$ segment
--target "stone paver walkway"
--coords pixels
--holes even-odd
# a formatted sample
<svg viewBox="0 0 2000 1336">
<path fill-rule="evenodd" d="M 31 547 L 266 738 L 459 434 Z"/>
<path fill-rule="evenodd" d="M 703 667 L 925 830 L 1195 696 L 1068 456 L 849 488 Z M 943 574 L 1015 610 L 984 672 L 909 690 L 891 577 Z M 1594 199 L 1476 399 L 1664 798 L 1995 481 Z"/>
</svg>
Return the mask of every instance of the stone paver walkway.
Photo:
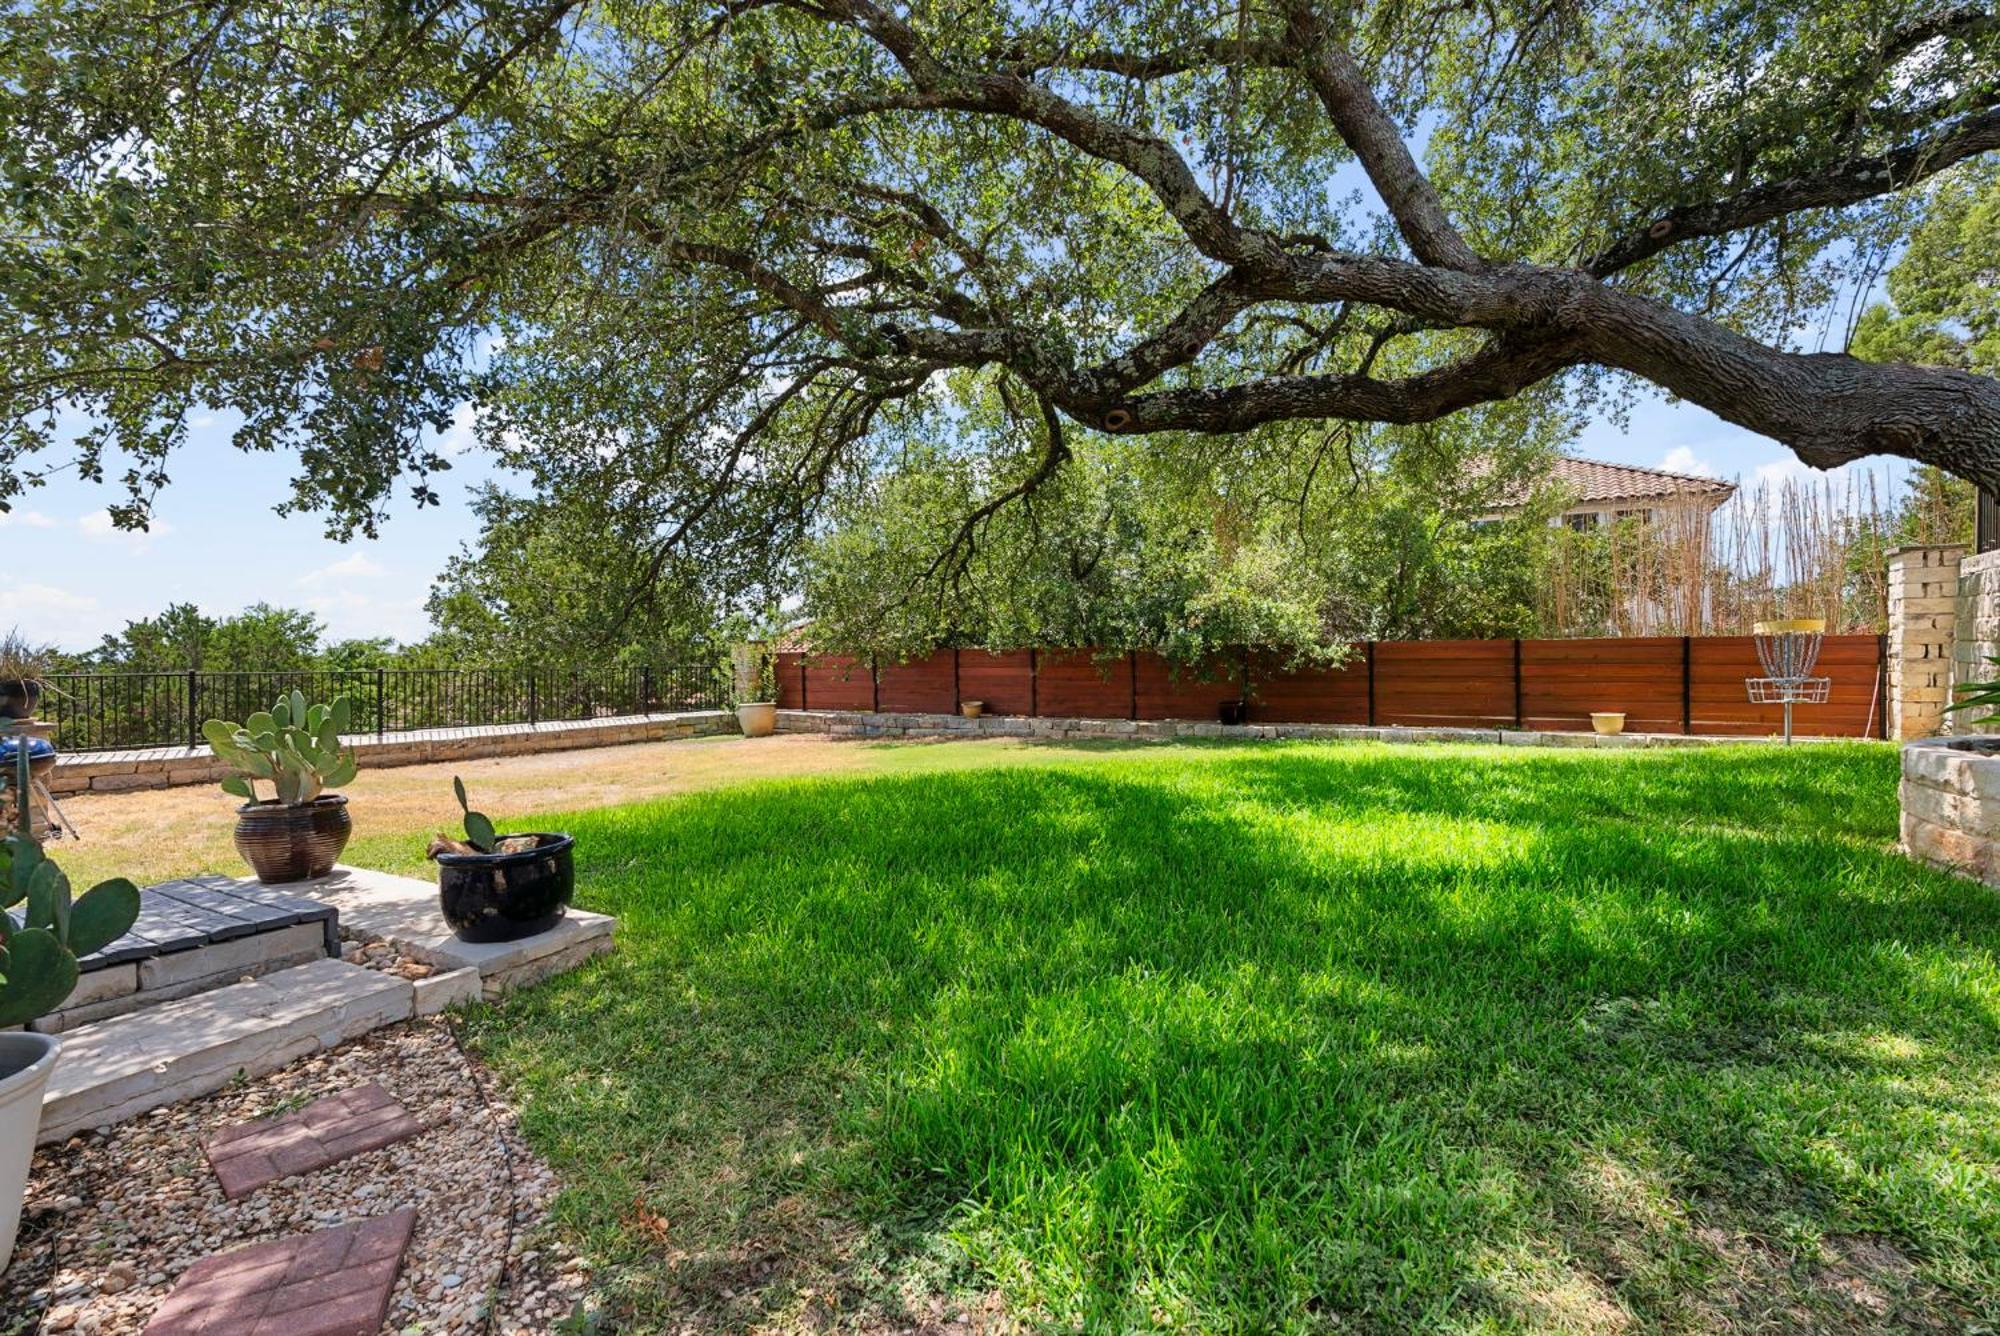
<svg viewBox="0 0 2000 1336">
<path fill-rule="evenodd" d="M 378 1149 L 423 1131 L 422 1125 L 379 1084 L 372 1083 L 314 1101 L 303 1109 L 274 1118 L 241 1123 L 217 1134 L 203 1146 L 226 1196 L 234 1201 L 279 1178 L 306 1173 L 355 1155 Z"/>
<path fill-rule="evenodd" d="M 417 1212 L 412 1208 L 381 1217 L 247 1247 L 205 1259 L 190 1267 L 145 1328 L 146 1336 L 373 1336 L 383 1325 L 404 1253 L 414 1232 Z"/>
</svg>

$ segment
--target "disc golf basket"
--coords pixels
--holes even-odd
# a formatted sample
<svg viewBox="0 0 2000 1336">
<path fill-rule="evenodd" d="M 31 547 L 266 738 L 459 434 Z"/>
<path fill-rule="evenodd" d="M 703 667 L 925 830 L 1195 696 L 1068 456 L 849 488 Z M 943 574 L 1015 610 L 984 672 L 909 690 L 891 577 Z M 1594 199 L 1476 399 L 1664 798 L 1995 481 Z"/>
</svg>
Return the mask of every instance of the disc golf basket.
<svg viewBox="0 0 2000 1336">
<path fill-rule="evenodd" d="M 1793 736 L 1793 706 L 1800 703 L 1819 704 L 1828 701 L 1831 679 L 1813 675 L 1822 642 L 1825 624 L 1821 619 L 1794 619 L 1755 623 L 1753 628 L 1754 640 L 1764 676 L 1745 679 L 1750 702 L 1782 705 L 1784 741 L 1789 745 Z"/>
</svg>

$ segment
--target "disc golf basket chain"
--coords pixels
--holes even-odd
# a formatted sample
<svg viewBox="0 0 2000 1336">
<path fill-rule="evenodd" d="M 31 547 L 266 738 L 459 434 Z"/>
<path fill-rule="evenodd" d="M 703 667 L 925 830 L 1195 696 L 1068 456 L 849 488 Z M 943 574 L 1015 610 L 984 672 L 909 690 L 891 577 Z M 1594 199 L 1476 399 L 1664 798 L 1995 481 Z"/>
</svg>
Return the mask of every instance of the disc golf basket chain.
<svg viewBox="0 0 2000 1336">
<path fill-rule="evenodd" d="M 1819 619 L 1795 619 L 1755 623 L 1753 629 L 1755 645 L 1764 675 L 1745 679 L 1750 702 L 1783 706 L 1783 734 L 1787 745 L 1793 738 L 1793 707 L 1797 704 L 1822 704 L 1829 698 L 1831 678 L 1813 675 L 1823 638 L 1825 623 Z"/>
</svg>

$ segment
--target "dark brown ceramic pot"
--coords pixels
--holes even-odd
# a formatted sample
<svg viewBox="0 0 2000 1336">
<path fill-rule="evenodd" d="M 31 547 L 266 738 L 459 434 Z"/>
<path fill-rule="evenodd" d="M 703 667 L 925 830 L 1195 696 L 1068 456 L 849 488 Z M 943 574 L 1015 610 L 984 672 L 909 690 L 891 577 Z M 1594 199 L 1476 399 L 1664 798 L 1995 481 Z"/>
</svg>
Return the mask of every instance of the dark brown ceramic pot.
<svg viewBox="0 0 2000 1336">
<path fill-rule="evenodd" d="M 263 883 L 287 883 L 328 874 L 350 838 L 352 826 L 344 795 L 324 795 L 308 803 L 288 807 L 273 800 L 241 805 L 234 837 L 236 848 Z"/>
</svg>

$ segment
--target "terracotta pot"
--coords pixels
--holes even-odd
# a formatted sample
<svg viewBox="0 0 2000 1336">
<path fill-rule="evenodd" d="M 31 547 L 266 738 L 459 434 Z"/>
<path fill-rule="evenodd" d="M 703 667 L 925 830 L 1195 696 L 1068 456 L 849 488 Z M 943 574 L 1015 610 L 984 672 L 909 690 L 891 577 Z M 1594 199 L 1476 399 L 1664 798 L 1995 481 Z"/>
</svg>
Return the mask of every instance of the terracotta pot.
<svg viewBox="0 0 2000 1336">
<path fill-rule="evenodd" d="M 777 705 L 768 701 L 738 704 L 735 711 L 740 730 L 745 737 L 764 737 L 775 733 Z"/>
<path fill-rule="evenodd" d="M 1623 712 L 1592 712 L 1590 716 L 1594 730 L 1601 734 L 1617 734 L 1622 732 L 1626 717 Z"/>
<path fill-rule="evenodd" d="M 40 1121 L 43 1096 L 61 1048 L 56 1037 L 32 1032 L 0 1032 L 0 1272 L 7 1266 L 15 1242 L 22 1203 Z"/>
<path fill-rule="evenodd" d="M 960 702 L 960 712 L 963 717 L 970 719 L 975 719 L 982 716 L 984 708 L 984 701 L 972 700 Z"/>
<path fill-rule="evenodd" d="M 272 800 L 241 805 L 234 837 L 236 849 L 264 884 L 293 882 L 326 875 L 336 863 L 351 834 L 352 825 L 344 795 L 324 795 L 308 803 L 290 806 Z"/>
<path fill-rule="evenodd" d="M 538 847 L 514 853 L 437 854 L 441 906 L 445 919 L 462 940 L 475 943 L 512 941 L 546 931 L 563 918 L 574 891 L 573 838 L 567 834 L 537 833 Z"/>
</svg>

